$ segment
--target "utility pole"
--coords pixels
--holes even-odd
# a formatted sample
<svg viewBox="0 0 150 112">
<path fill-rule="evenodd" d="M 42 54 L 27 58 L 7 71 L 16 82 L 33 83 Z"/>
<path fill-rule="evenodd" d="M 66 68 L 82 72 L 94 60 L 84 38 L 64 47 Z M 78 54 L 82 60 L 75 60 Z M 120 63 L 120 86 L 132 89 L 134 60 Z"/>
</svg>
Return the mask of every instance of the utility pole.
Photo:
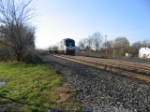
<svg viewBox="0 0 150 112">
<path fill-rule="evenodd" d="M 107 55 L 107 50 L 106 45 L 107 35 L 105 35 L 105 51 Z"/>
</svg>

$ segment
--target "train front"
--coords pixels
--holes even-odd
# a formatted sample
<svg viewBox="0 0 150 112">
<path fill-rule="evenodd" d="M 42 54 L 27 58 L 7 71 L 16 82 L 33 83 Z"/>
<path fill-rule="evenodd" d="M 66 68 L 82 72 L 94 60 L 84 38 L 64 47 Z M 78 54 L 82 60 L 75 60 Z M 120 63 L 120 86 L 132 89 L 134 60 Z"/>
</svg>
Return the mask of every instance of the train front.
<svg viewBox="0 0 150 112">
<path fill-rule="evenodd" d="M 66 54 L 70 54 L 74 55 L 75 53 L 76 48 L 75 47 L 75 41 L 72 39 L 65 39 L 66 53 Z"/>
</svg>

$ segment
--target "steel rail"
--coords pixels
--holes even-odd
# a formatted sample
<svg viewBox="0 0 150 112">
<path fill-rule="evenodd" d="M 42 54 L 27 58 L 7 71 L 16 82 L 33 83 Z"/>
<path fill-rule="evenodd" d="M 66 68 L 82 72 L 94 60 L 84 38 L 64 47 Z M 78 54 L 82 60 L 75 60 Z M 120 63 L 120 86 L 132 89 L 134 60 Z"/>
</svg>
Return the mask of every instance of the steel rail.
<svg viewBox="0 0 150 112">
<path fill-rule="evenodd" d="M 112 63 L 118 63 L 124 65 L 130 66 L 133 67 L 131 66 L 135 67 L 136 65 L 136 67 L 145 69 L 150 70 L 150 64 L 149 66 L 147 65 L 136 63 L 127 62 L 123 61 L 119 61 L 110 59 L 105 59 L 96 58 L 88 57 L 84 57 L 87 59 L 91 58 L 92 59 L 97 59 L 102 61 L 106 61 L 107 60 L 107 62 Z M 83 58 L 83 56 L 78 56 L 78 58 Z"/>
<path fill-rule="evenodd" d="M 132 66 L 129 66 L 122 64 L 123 62 L 121 64 L 109 62 L 108 60 L 108 63 L 106 59 L 105 61 L 103 60 L 104 61 L 93 60 L 92 58 L 72 56 L 66 55 L 55 55 L 57 54 L 53 55 L 53 56 L 57 56 L 56 57 L 71 61 L 79 63 L 90 66 L 104 70 L 105 70 L 117 73 L 125 76 L 130 77 L 134 79 L 136 79 L 146 82 L 150 83 L 150 70 L 144 69 L 145 68 L 140 68 Z"/>
<path fill-rule="evenodd" d="M 136 63 L 136 65 L 128 62 L 127 63 L 123 61 L 119 62 L 121 61 L 118 61 L 114 60 L 116 61 L 105 59 L 96 59 L 98 58 L 94 59 L 96 58 L 82 57 L 78 57 L 78 56 L 74 58 L 84 60 L 90 60 L 92 62 L 98 61 L 100 63 L 105 65 L 106 64 L 108 66 L 112 67 L 119 68 L 132 71 L 135 71 L 139 73 L 143 73 L 149 75 L 150 75 L 150 67 L 146 65 L 140 64 L 137 65 Z"/>
</svg>

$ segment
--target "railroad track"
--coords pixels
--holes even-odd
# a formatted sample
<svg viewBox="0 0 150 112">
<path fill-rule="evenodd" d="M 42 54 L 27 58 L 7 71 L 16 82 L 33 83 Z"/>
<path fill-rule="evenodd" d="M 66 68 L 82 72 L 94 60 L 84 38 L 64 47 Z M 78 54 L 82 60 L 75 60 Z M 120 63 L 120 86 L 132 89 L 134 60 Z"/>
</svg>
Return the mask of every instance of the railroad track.
<svg viewBox="0 0 150 112">
<path fill-rule="evenodd" d="M 60 55 L 53 54 L 53 56 L 55 56 L 63 59 L 68 60 L 79 63 L 83 64 L 97 68 L 113 72 L 126 76 L 132 78 L 140 80 L 145 82 L 150 83 L 150 65 L 146 65 L 142 64 L 134 63 L 122 61 L 113 60 L 109 59 L 102 59 L 89 57 L 79 56 Z"/>
</svg>

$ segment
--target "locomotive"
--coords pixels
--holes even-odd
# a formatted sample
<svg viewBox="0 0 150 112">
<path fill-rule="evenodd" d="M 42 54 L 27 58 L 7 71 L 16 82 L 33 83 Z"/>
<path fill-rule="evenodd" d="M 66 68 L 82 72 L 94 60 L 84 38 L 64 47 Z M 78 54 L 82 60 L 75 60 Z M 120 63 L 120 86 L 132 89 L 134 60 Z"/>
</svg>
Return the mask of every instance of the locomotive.
<svg viewBox="0 0 150 112">
<path fill-rule="evenodd" d="M 75 55 L 76 48 L 75 45 L 75 41 L 73 39 L 69 38 L 66 38 L 62 40 L 55 45 L 55 47 L 50 48 L 49 51 L 51 52 L 63 54 L 68 54 Z"/>
</svg>

